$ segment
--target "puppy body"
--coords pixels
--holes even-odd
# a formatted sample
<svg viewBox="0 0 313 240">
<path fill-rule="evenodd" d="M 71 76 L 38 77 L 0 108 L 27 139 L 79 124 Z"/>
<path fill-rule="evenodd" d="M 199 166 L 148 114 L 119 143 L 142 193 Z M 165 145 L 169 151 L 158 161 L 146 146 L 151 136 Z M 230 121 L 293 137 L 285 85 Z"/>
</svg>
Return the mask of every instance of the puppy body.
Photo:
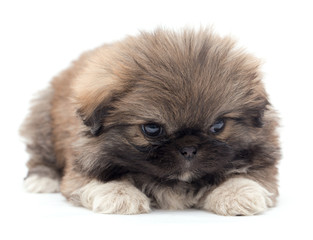
<svg viewBox="0 0 313 240">
<path fill-rule="evenodd" d="M 157 29 L 154 33 L 143 33 L 137 37 L 129 37 L 123 41 L 101 47 L 86 53 L 68 69 L 53 80 L 49 89 L 41 94 L 33 105 L 32 111 L 22 128 L 31 157 L 28 163 L 29 173 L 25 181 L 26 189 L 35 192 L 58 191 L 51 182 L 61 183 L 61 192 L 70 201 L 98 212 L 109 213 L 134 214 L 148 212 L 152 207 L 166 209 L 202 208 L 223 215 L 250 215 L 258 213 L 274 205 L 278 194 L 277 185 L 277 163 L 280 157 L 278 138 L 276 132 L 277 120 L 261 81 L 258 61 L 253 57 L 235 48 L 232 39 L 218 37 L 207 30 L 196 32 L 186 30 L 180 34 Z M 145 126 L 163 129 L 158 136 L 148 136 L 144 131 Z M 215 126 L 224 125 L 217 134 Z M 36 179 L 39 186 L 34 186 Z"/>
</svg>

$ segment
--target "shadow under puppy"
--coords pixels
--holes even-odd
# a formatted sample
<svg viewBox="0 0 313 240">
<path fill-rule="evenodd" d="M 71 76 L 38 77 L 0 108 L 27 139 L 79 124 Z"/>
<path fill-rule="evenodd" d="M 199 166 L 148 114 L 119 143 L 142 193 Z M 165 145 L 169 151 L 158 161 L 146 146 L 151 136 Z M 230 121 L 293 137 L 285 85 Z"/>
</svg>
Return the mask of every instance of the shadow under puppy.
<svg viewBox="0 0 313 240">
<path fill-rule="evenodd" d="M 122 41 L 100 47 L 84 54 L 66 70 L 53 79 L 49 88 L 39 94 L 21 130 L 22 135 L 27 139 L 27 149 L 31 156 L 28 164 L 29 172 L 24 183 L 29 192 L 61 192 L 70 202 L 101 213 L 134 214 L 150 212 L 151 208 L 174 209 L 199 208 L 223 215 L 251 215 L 259 213 L 275 205 L 277 194 L 277 163 L 280 157 L 277 129 L 277 118 L 262 84 L 258 60 L 236 47 L 233 39 L 220 37 L 208 30 L 175 32 L 159 29 L 151 33 L 144 32 L 135 37 L 128 37 Z"/>
</svg>

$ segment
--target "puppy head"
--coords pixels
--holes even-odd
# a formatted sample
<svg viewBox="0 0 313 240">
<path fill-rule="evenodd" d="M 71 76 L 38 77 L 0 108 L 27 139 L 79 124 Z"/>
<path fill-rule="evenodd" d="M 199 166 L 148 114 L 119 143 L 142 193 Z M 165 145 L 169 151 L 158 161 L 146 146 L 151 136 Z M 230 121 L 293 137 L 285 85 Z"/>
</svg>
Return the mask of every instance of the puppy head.
<svg viewBox="0 0 313 240">
<path fill-rule="evenodd" d="M 130 37 L 121 42 L 97 49 L 89 59 L 83 71 L 78 77 L 74 87 L 74 92 L 79 113 L 91 133 L 80 140 L 79 147 L 83 153 L 77 160 L 77 167 L 89 175 L 103 180 L 107 180 L 129 173 L 143 173 L 162 179 L 190 181 L 213 175 L 222 175 L 265 166 L 272 163 L 271 155 L 274 151 L 270 143 L 276 144 L 276 139 L 272 133 L 276 125 L 275 119 L 270 117 L 267 96 L 261 81 L 258 60 L 240 50 L 236 49 L 232 40 L 228 38 L 221 38 L 206 30 L 197 32 L 189 31 L 177 33 L 158 30 L 153 33 L 143 33 L 137 37 Z"/>
</svg>

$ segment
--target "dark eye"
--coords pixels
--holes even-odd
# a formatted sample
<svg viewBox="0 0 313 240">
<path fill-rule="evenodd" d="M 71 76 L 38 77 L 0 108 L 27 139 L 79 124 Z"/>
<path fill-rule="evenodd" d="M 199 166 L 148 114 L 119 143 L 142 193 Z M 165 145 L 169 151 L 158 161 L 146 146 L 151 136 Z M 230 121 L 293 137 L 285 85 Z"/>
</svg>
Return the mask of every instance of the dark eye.
<svg viewBox="0 0 313 240">
<path fill-rule="evenodd" d="M 225 123 L 224 119 L 220 119 L 216 120 L 214 124 L 210 127 L 210 130 L 211 132 L 216 134 L 217 133 L 218 133 L 223 130 Z"/>
<path fill-rule="evenodd" d="M 149 137 L 156 137 L 161 135 L 163 131 L 162 127 L 160 125 L 153 123 L 149 123 L 151 124 L 146 124 L 142 125 L 142 129 L 143 133 Z"/>
</svg>

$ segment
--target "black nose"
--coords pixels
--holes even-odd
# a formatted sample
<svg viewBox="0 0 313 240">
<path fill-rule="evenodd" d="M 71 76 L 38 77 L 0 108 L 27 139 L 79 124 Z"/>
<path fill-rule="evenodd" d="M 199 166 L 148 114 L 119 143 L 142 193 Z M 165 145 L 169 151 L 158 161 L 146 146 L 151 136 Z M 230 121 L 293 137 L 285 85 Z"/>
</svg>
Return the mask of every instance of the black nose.
<svg viewBox="0 0 313 240">
<path fill-rule="evenodd" d="M 196 154 L 197 152 L 197 148 L 193 146 L 186 146 L 188 147 L 184 147 L 180 149 L 180 153 L 187 159 L 188 159 L 188 160 L 193 158 Z"/>
</svg>

